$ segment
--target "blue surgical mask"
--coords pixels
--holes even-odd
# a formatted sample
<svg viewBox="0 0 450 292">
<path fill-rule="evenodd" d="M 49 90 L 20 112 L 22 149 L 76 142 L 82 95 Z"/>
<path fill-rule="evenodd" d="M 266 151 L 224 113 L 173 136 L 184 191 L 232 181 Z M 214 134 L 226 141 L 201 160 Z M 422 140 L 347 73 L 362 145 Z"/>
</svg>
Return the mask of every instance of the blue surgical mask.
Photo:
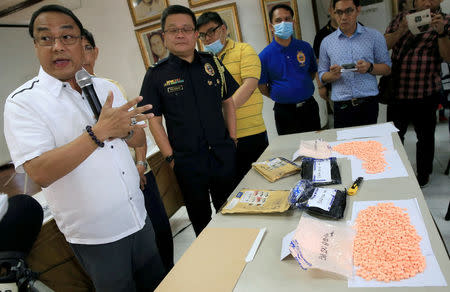
<svg viewBox="0 0 450 292">
<path fill-rule="evenodd" d="M 214 42 L 208 45 L 205 45 L 205 50 L 212 53 L 216 55 L 217 54 L 223 49 L 224 45 L 221 43 L 220 39 L 219 39 Z"/>
<path fill-rule="evenodd" d="M 275 34 L 276 36 L 282 39 L 286 39 L 290 38 L 293 33 L 293 22 L 282 22 L 278 24 L 276 24 L 275 23 L 274 28 Z"/>
</svg>

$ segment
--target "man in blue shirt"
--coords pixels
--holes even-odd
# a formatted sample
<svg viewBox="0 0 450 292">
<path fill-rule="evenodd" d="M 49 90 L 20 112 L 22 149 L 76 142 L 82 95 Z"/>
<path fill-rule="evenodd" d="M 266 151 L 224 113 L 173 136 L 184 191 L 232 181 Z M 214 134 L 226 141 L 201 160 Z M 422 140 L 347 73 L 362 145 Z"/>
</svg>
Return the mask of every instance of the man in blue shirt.
<svg viewBox="0 0 450 292">
<path fill-rule="evenodd" d="M 322 82 L 332 84 L 332 93 L 331 98 L 334 102 L 334 124 L 335 128 L 372 124 L 377 123 L 378 113 L 378 102 L 375 96 L 378 94 L 377 80 L 375 75 L 390 75 L 391 62 L 384 37 L 380 32 L 357 23 L 357 17 L 361 11 L 360 0 L 333 0 L 333 6 L 339 28 L 323 40 L 320 48 L 319 65 L 319 76 Z"/>
<path fill-rule="evenodd" d="M 258 87 L 262 93 L 275 101 L 274 110 L 277 131 L 279 135 L 297 133 L 318 130 L 320 129 L 320 121 L 318 104 L 312 96 L 314 92 L 314 87 L 313 80 L 317 71 L 317 63 L 312 47 L 306 42 L 296 39 L 292 36 L 293 32 L 294 14 L 292 8 L 284 4 L 280 4 L 272 7 L 269 13 L 270 26 L 274 39 L 259 55 L 261 62 L 261 76 Z"/>
</svg>

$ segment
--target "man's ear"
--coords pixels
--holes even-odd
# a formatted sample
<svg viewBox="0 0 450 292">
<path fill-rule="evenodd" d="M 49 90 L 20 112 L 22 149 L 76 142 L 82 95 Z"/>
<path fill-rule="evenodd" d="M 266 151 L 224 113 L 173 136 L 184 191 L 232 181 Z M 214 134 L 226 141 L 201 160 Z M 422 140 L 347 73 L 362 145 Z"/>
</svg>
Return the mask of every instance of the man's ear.
<svg viewBox="0 0 450 292">
<path fill-rule="evenodd" d="M 99 51 L 98 47 L 95 47 L 94 50 L 94 59 L 96 62 L 98 55 Z"/>
</svg>

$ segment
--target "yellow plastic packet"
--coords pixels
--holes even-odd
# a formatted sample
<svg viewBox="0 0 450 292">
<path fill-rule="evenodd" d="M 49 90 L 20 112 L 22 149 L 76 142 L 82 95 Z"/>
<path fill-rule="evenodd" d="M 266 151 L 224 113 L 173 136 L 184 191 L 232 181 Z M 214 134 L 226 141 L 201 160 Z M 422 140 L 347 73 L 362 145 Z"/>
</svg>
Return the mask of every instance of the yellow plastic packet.
<svg viewBox="0 0 450 292">
<path fill-rule="evenodd" d="M 278 190 L 266 190 L 246 189 L 242 189 L 236 196 L 232 198 L 222 210 L 221 214 L 244 213 L 252 214 L 261 213 L 271 213 L 284 212 L 290 208 L 289 197 L 290 191 Z"/>
<path fill-rule="evenodd" d="M 284 177 L 292 175 L 300 171 L 300 167 L 294 163 L 284 158 L 280 157 L 278 157 L 265 161 L 252 163 L 252 167 L 265 178 L 270 182 L 274 182 Z"/>
</svg>

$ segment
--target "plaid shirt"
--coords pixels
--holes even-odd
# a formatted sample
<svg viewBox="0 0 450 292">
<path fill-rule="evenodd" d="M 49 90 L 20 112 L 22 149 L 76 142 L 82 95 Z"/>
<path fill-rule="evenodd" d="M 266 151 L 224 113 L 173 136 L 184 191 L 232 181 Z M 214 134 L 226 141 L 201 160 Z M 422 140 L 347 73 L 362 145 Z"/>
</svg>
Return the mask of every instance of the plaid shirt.
<svg viewBox="0 0 450 292">
<path fill-rule="evenodd" d="M 399 83 L 394 94 L 398 99 L 421 99 L 433 95 L 441 90 L 441 84 L 440 71 L 442 59 L 439 52 L 438 41 L 438 33 L 433 30 L 415 36 L 409 31 L 392 47 L 392 74 L 399 76 Z M 399 13 L 386 29 L 386 34 L 395 32 L 398 29 L 403 17 L 407 14 L 415 11 Z M 443 14 L 445 26 L 444 31 L 448 36 L 450 16 Z"/>
</svg>

